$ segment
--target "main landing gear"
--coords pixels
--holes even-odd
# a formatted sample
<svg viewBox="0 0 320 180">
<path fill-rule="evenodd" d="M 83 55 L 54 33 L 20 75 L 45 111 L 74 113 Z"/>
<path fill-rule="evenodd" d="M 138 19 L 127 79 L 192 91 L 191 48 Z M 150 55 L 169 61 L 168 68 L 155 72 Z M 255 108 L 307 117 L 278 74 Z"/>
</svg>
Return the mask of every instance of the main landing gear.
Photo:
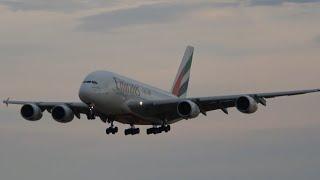
<svg viewBox="0 0 320 180">
<path fill-rule="evenodd" d="M 158 134 L 163 132 L 167 132 L 166 133 L 170 131 L 171 129 L 170 125 L 163 125 L 159 127 L 155 126 L 152 126 L 154 127 L 147 129 L 147 133 L 148 135 L 153 134 Z"/>
<path fill-rule="evenodd" d="M 135 128 L 133 124 L 129 125 L 132 126 L 128 129 L 127 130 L 126 128 L 124 132 L 126 136 L 129 135 L 135 135 L 140 133 L 140 129 L 139 128 Z"/>
<path fill-rule="evenodd" d="M 166 124 L 164 124 L 160 126 L 154 125 L 153 127 L 146 130 L 147 135 L 154 134 L 159 134 L 163 132 L 168 133 L 171 129 L 170 125 Z M 135 135 L 140 133 L 140 129 L 135 127 L 134 124 L 130 124 L 130 128 L 127 129 L 126 128 L 124 132 L 125 136 L 130 135 Z M 106 121 L 111 124 L 106 130 L 106 134 L 114 134 L 118 133 L 118 127 L 114 126 L 113 122 L 115 121 Z"/>
<path fill-rule="evenodd" d="M 113 121 L 112 120 L 111 125 L 110 127 L 106 129 L 106 134 L 116 134 L 118 131 L 118 127 L 116 127 L 113 125 Z"/>
</svg>

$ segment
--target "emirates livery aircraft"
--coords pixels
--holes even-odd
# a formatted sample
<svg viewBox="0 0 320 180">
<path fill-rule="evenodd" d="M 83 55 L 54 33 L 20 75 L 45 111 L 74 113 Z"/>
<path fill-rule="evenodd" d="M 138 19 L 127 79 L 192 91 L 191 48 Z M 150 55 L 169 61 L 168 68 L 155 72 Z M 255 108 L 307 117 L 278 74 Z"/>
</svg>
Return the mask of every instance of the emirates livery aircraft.
<svg viewBox="0 0 320 180">
<path fill-rule="evenodd" d="M 24 119 L 31 121 L 36 121 L 41 119 L 44 111 L 47 110 L 57 122 L 64 123 L 70 122 L 76 117 L 80 120 L 80 114 L 85 114 L 88 120 L 94 119 L 98 116 L 103 122 L 107 122 L 111 125 L 106 130 L 106 134 L 116 134 L 119 129 L 114 125 L 114 121 L 130 125 L 130 128 L 124 130 L 125 135 L 134 135 L 140 133 L 140 129 L 135 127 L 135 125 L 147 125 L 152 126 L 145 132 L 148 134 L 157 134 L 170 131 L 170 125 L 184 119 L 189 119 L 196 118 L 200 113 L 206 116 L 208 111 L 217 110 L 221 110 L 228 115 L 228 108 L 236 107 L 240 112 L 250 114 L 256 112 L 259 104 L 266 106 L 266 99 L 275 97 L 297 95 L 316 92 L 320 92 L 320 89 L 269 93 L 247 94 L 223 96 L 201 97 L 187 97 L 187 93 L 194 48 L 188 45 L 184 55 L 172 88 L 171 93 L 134 80 L 108 71 L 97 71 L 90 74 L 86 77 L 81 85 L 79 92 L 79 97 L 82 102 L 48 102 L 26 101 L 12 101 L 8 99 L 3 102 L 7 105 L 12 104 L 22 105 L 21 114 Z"/>
</svg>

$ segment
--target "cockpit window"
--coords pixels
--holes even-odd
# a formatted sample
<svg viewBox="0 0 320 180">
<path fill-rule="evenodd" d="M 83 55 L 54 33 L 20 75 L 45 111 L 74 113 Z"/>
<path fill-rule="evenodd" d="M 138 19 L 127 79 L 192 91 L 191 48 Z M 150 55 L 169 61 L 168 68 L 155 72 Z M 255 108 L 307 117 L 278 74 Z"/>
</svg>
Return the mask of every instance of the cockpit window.
<svg viewBox="0 0 320 180">
<path fill-rule="evenodd" d="M 84 84 L 99 84 L 95 81 L 83 81 Z"/>
</svg>

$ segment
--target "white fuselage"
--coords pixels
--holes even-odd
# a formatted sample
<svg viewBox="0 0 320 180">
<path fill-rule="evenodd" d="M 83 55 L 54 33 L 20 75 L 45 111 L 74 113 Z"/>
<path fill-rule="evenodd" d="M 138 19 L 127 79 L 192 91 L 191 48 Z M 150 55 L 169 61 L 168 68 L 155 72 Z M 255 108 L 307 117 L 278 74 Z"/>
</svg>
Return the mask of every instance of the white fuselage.
<svg viewBox="0 0 320 180">
<path fill-rule="evenodd" d="M 95 109 L 102 113 L 106 115 L 112 115 L 116 116 L 121 114 L 122 116 L 126 114 L 132 116 L 132 113 L 128 107 L 126 102 L 133 101 L 143 102 L 149 100 L 157 100 L 178 98 L 170 93 L 154 87 L 148 85 L 123 76 L 111 72 L 105 71 L 97 71 L 88 75 L 84 80 L 80 88 L 79 93 L 79 98 L 85 103 L 89 105 L 93 105 Z M 138 124 L 152 124 L 149 120 L 139 117 L 139 120 L 134 120 Z M 125 123 L 129 123 L 130 119 L 124 117 L 122 118 L 118 118 L 115 120 Z"/>
</svg>

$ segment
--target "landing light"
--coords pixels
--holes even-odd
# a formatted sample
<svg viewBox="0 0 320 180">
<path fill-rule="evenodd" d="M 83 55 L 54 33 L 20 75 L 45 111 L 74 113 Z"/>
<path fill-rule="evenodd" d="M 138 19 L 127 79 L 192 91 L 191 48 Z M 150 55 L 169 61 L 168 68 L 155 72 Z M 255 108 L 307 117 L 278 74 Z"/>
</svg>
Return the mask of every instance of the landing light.
<svg viewBox="0 0 320 180">
<path fill-rule="evenodd" d="M 143 104 L 143 102 L 141 101 L 139 103 L 141 107 Z"/>
</svg>

